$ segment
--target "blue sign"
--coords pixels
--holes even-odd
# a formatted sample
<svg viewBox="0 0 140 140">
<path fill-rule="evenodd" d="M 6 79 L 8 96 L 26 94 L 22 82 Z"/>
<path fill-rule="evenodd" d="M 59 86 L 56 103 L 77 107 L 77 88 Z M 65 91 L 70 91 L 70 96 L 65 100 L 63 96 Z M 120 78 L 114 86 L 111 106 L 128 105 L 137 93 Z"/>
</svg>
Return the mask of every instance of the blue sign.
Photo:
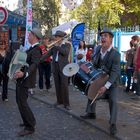
<svg viewBox="0 0 140 140">
<path fill-rule="evenodd" d="M 78 47 L 81 40 L 84 40 L 84 35 L 85 23 L 80 23 L 76 25 L 72 31 L 71 36 L 73 48 L 73 53 L 75 53 L 75 52 Z M 74 60 L 75 60 L 75 59 L 73 56 Z"/>
</svg>

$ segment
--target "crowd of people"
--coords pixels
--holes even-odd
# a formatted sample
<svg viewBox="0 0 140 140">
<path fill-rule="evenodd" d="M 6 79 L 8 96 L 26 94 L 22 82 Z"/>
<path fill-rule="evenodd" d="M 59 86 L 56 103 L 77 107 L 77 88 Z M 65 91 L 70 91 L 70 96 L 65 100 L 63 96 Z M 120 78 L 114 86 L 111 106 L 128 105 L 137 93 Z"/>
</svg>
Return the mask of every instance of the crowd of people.
<svg viewBox="0 0 140 140">
<path fill-rule="evenodd" d="M 51 37 L 46 34 L 43 38 L 41 31 L 37 28 L 33 28 L 30 32 L 28 40 L 31 45 L 27 51 L 27 58 L 26 62 L 27 62 L 29 66 L 25 66 L 23 67 L 15 73 L 14 78 L 17 82 L 16 83 L 16 102 L 23 122 L 20 126 L 24 127 L 24 129 L 18 133 L 18 136 L 23 136 L 31 134 L 35 131 L 36 120 L 33 113 L 30 108 L 27 101 L 29 92 L 29 90 L 35 88 L 37 83 L 41 93 L 44 88 L 44 84 L 46 89 L 46 93 L 51 87 L 51 74 L 53 75 L 54 81 L 56 97 L 56 101 L 55 106 L 63 105 L 64 109 L 71 110 L 69 98 L 69 90 L 68 86 L 69 82 L 69 78 L 63 74 L 63 68 L 67 65 L 72 62 L 69 59 L 72 53 L 72 46 L 70 42 L 63 39 L 68 35 L 62 31 L 58 31 Z M 105 84 L 99 88 L 97 93 L 99 94 L 98 98 L 93 102 L 90 98 L 88 101 L 85 115 L 79 116 L 84 119 L 96 119 L 96 114 L 95 110 L 96 106 L 96 102 L 100 99 L 107 99 L 109 103 L 110 115 L 110 122 L 109 120 L 110 128 L 110 134 L 114 136 L 117 132 L 117 98 L 118 86 L 119 84 L 121 71 L 120 66 L 120 53 L 112 45 L 114 35 L 111 31 L 106 29 L 100 32 L 101 44 L 93 48 L 87 48 L 85 42 L 86 41 L 81 40 L 77 49 L 75 53 L 76 63 L 82 63 L 90 61 L 95 69 L 101 69 L 109 76 Z M 139 43 L 140 45 L 140 40 L 139 36 L 133 36 L 130 42 L 130 49 L 126 53 L 126 57 L 127 65 L 126 63 L 127 83 L 126 92 L 133 91 L 135 96 L 132 98 L 140 98 L 140 50 Z M 9 66 L 13 53 L 9 49 L 5 58 L 0 58 L 2 61 L 2 71 L 1 75 L 3 83 L 2 84 L 2 101 L 8 101 L 8 91 L 7 93 L 8 85 L 8 79 L 9 79 L 7 75 Z M 38 82 L 37 80 L 36 75 L 38 70 Z M 45 78 L 45 82 L 43 81 Z"/>
</svg>

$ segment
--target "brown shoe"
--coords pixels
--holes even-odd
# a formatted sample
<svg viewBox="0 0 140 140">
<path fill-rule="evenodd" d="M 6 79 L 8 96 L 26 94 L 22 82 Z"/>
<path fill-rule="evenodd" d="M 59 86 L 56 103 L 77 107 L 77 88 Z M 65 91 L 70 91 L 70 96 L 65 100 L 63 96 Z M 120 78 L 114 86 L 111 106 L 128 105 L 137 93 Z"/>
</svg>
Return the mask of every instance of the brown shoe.
<svg viewBox="0 0 140 140">
<path fill-rule="evenodd" d="M 23 130 L 19 132 L 18 132 L 17 136 L 22 137 L 26 136 L 27 135 L 33 134 L 34 132 L 35 131 L 27 130 Z"/>
</svg>

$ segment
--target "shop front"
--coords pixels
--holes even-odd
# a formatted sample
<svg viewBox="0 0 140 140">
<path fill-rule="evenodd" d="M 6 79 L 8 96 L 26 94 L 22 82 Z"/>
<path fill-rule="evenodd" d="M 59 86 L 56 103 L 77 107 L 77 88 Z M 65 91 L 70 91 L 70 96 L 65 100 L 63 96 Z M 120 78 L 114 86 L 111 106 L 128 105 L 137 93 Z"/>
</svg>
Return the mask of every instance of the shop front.
<svg viewBox="0 0 140 140">
<path fill-rule="evenodd" d="M 11 43 L 13 48 L 13 49 L 19 47 L 20 39 L 24 37 L 25 36 L 26 26 L 26 16 L 19 15 L 11 11 L 7 10 L 8 11 L 8 15 L 7 19 L 5 23 L 0 25 L 0 54 L 4 55 L 5 51 L 7 50 L 10 45 Z M 37 22 L 33 20 L 33 27 L 35 27 L 39 26 Z"/>
</svg>

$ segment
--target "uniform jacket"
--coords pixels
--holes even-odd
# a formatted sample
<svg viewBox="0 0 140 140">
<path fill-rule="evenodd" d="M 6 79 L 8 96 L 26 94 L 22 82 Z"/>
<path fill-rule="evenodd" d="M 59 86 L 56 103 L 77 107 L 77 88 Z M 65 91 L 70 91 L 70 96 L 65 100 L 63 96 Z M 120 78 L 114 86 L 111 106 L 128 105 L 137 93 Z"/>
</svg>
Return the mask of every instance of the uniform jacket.
<svg viewBox="0 0 140 140">
<path fill-rule="evenodd" d="M 56 61 L 54 60 L 56 60 L 57 52 L 59 52 L 58 55 L 58 62 L 56 62 L 60 65 L 59 66 L 61 72 L 66 64 L 67 65 L 69 63 L 68 59 L 70 50 L 70 46 L 71 47 L 69 43 L 65 43 L 65 44 L 60 45 L 62 46 L 55 46 L 51 49 L 49 50 L 47 54 L 43 55 L 40 60 L 42 61 L 47 58 L 47 57 L 52 56 L 52 72 L 56 71 L 55 70 L 55 65 Z"/>
<path fill-rule="evenodd" d="M 23 83 L 22 82 L 23 86 L 30 88 L 31 88 L 35 87 L 36 79 L 36 73 L 38 65 L 40 61 L 41 55 L 41 51 L 39 47 L 39 45 L 37 45 L 33 47 L 26 51 L 27 55 L 27 59 L 26 61 L 29 65 L 29 67 L 25 67 L 23 68 L 24 74 L 25 72 L 24 78 L 18 79 L 21 80 Z M 28 73 L 28 75 L 26 78 L 26 73 Z"/>
<path fill-rule="evenodd" d="M 108 52 L 107 53 L 104 58 L 103 61 L 103 65 L 101 67 L 99 66 L 100 52 L 101 47 L 100 45 L 97 49 L 92 61 L 93 61 L 93 64 L 95 68 L 100 68 L 108 74 L 109 74 L 109 79 L 107 80 L 111 83 L 113 84 L 111 85 L 117 84 L 119 82 L 120 74 L 120 55 L 118 51 L 114 48 L 113 48 Z"/>
</svg>

